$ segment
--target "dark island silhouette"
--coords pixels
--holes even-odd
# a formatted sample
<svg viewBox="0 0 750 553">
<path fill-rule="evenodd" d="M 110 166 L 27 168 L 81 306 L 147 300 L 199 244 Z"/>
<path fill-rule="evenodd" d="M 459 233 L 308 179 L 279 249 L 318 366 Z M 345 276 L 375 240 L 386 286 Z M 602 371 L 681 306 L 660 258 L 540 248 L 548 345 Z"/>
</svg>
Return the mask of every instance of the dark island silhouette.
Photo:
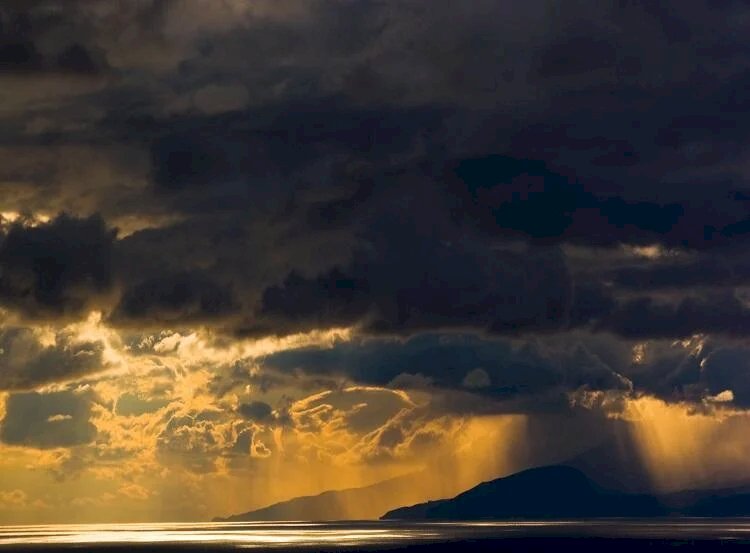
<svg viewBox="0 0 750 553">
<path fill-rule="evenodd" d="M 409 507 L 404 507 L 387 512 L 381 519 L 415 519 L 470 520 L 522 518 L 537 519 L 605 517 L 641 517 L 664 516 L 669 512 L 656 497 L 644 494 L 630 494 L 604 489 L 579 470 L 568 466 L 548 466 L 530 469 L 502 478 L 483 483 L 450 499 L 431 501 Z"/>
<path fill-rule="evenodd" d="M 557 465 L 529 469 L 509 476 L 482 483 L 452 498 L 422 503 L 389 511 L 382 516 L 381 520 L 480 520 L 503 519 L 556 519 L 622 517 L 644 518 L 666 516 L 723 517 L 750 516 L 750 489 L 692 490 L 662 495 L 636 494 L 607 489 L 596 483 L 576 467 Z"/>
<path fill-rule="evenodd" d="M 635 455 L 613 455 L 613 443 L 604 443 L 558 464 L 532 468 L 479 484 L 452 497 L 424 502 L 424 498 L 447 496 L 458 491 L 455 487 L 440 490 L 425 486 L 431 480 L 426 474 L 416 473 L 383 481 L 369 486 L 339 490 L 331 490 L 315 495 L 295 498 L 252 511 L 213 520 L 218 521 L 280 521 L 301 520 L 322 521 L 380 519 L 387 520 L 428 520 L 567 519 L 621 517 L 644 518 L 672 516 L 677 517 L 737 517 L 750 516 L 750 487 L 745 483 L 718 489 L 699 489 L 659 494 L 650 487 L 648 474 Z"/>
</svg>

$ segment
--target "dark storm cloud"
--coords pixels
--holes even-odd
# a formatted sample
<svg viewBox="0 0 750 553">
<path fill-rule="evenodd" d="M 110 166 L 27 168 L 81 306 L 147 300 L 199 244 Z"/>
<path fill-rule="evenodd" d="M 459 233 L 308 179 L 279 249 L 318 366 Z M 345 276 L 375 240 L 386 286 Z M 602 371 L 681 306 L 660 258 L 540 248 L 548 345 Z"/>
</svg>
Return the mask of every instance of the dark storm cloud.
<svg viewBox="0 0 750 553">
<path fill-rule="evenodd" d="M 10 390 L 29 389 L 52 382 L 69 379 L 103 369 L 104 365 L 102 357 L 104 345 L 97 341 L 76 341 L 73 336 L 60 331 L 55 337 L 55 343 L 51 345 L 42 344 L 38 335 L 29 328 L 7 327 L 0 329 L 0 389 Z"/>
<path fill-rule="evenodd" d="M 311 280 L 292 273 L 280 286 L 270 287 L 264 292 L 259 317 L 269 331 L 298 327 L 339 326 L 358 324 L 373 332 L 404 332 L 440 327 L 455 328 L 468 327 L 485 328 L 502 333 L 554 330 L 564 325 L 570 302 L 570 286 L 564 260 L 557 250 L 518 253 L 491 249 L 466 241 L 449 242 L 434 236 L 416 236 L 412 227 L 383 228 L 382 236 L 371 243 L 374 248 L 355 258 L 351 266 L 344 270 L 336 268 Z"/>
<path fill-rule="evenodd" d="M 107 291 L 112 284 L 111 255 L 115 232 L 108 229 L 101 217 L 92 216 L 83 220 L 63 214 L 48 223 L 26 228 L 20 224 L 12 225 L 0 243 L 0 303 L 33 317 L 46 316 L 74 315 L 84 311 L 97 296 Z"/>
<path fill-rule="evenodd" d="M 634 290 L 663 289 L 681 289 L 704 286 L 729 285 L 738 285 L 746 282 L 750 276 L 750 268 L 743 263 L 736 263 L 723 257 L 713 256 L 703 256 L 696 259 L 680 260 L 669 260 L 638 266 L 625 267 L 615 271 L 611 276 L 614 282 L 621 287 Z"/>
<path fill-rule="evenodd" d="M 611 270 L 604 278 L 621 288 L 629 290 L 658 291 L 663 292 L 696 289 L 715 289 L 721 287 L 743 287 L 750 281 L 750 264 L 745 257 L 744 248 L 727 249 L 720 253 L 704 253 L 687 255 L 683 252 L 678 255 L 667 254 L 658 259 L 628 265 Z"/>
<path fill-rule="evenodd" d="M 44 9 L 44 3 L 30 3 L 24 6 L 9 4 L 0 8 L 0 73 L 55 73 L 75 75 L 94 75 L 106 69 L 107 64 L 103 53 L 97 48 L 77 42 L 79 35 L 74 34 L 76 27 L 76 21 L 65 18 L 64 10 Z"/>
<path fill-rule="evenodd" d="M 6 72 L 9 69 L 18 71 L 29 70 L 38 70 L 41 66 L 41 62 L 40 57 L 33 43 L 21 41 L 17 42 L 5 41 L 0 46 L 0 64 Z"/>
<path fill-rule="evenodd" d="M 581 326 L 591 325 L 595 326 L 610 315 L 616 304 L 615 300 L 611 291 L 597 282 L 587 282 L 585 280 L 576 284 L 574 288 L 574 298 L 571 306 L 570 319 L 570 326 L 574 328 Z"/>
<path fill-rule="evenodd" d="M 197 273 L 166 274 L 166 275 L 140 282 L 126 289 L 112 315 L 113 320 L 121 322 L 132 321 L 136 323 L 145 320 L 158 324 L 168 324 L 174 321 L 183 323 L 207 321 L 228 315 L 237 309 L 230 289 L 226 286 L 218 284 L 209 278 Z"/>
<path fill-rule="evenodd" d="M 671 339 L 650 339 L 646 341 L 626 341 L 612 334 L 575 334 L 563 340 L 581 342 L 587 351 L 602 363 L 628 380 L 636 394 L 645 393 L 669 401 L 689 401 L 704 405 L 716 402 L 716 397 L 723 392 L 731 392 L 733 398 L 727 403 L 746 409 L 750 403 L 747 385 L 747 364 L 746 359 L 750 358 L 750 351 L 742 341 L 731 340 L 701 336 L 679 341 Z"/>
<path fill-rule="evenodd" d="M 196 187 L 212 188 L 218 186 L 246 187 L 249 201 L 263 197 L 262 187 L 263 179 L 271 177 L 287 177 L 314 164 L 320 159 L 341 156 L 348 158 L 364 157 L 371 162 L 382 161 L 398 153 L 405 154 L 414 146 L 415 137 L 434 131 L 443 117 L 438 107 L 410 108 L 387 107 L 363 108 L 342 97 L 331 97 L 303 102 L 298 100 L 220 115 L 194 115 L 161 124 L 157 121 L 153 130 L 157 136 L 150 145 L 154 179 L 158 188 L 173 192 Z M 225 210 L 242 206 L 227 204 Z M 204 194 L 210 195 L 210 190 L 204 190 Z"/>
<path fill-rule="evenodd" d="M 705 361 L 701 367 L 701 371 L 706 390 L 715 396 L 728 389 L 732 392 L 735 404 L 745 408 L 750 407 L 750 365 L 748 361 L 750 352 L 745 348 L 731 347 L 719 348 L 707 355 Z"/>
<path fill-rule="evenodd" d="M 90 421 L 91 412 L 90 399 L 87 395 L 71 392 L 33 393 L 11 394 L 6 401 L 6 413 L 0 428 L 0 440 L 9 445 L 21 445 L 39 448 L 69 447 L 89 443 L 96 437 L 96 429 Z"/>
<path fill-rule="evenodd" d="M 552 44 L 543 48 L 539 53 L 535 63 L 539 76 L 546 78 L 580 74 L 593 72 L 599 70 L 612 70 L 621 71 L 623 64 L 626 68 L 629 60 L 631 72 L 637 72 L 640 68 L 638 60 L 634 58 L 619 60 L 616 50 L 611 42 L 602 37 L 573 36 Z"/>
<path fill-rule="evenodd" d="M 568 394 L 597 391 L 612 394 L 607 396 L 614 407 L 617 398 L 636 397 L 646 394 L 668 401 L 687 401 L 699 405 L 711 405 L 722 392 L 731 392 L 733 399 L 723 398 L 729 404 L 744 408 L 750 405 L 750 398 L 747 381 L 749 350 L 744 344 L 717 339 L 695 338 L 691 340 L 651 339 L 645 342 L 626 341 L 616 335 L 573 332 L 528 341 L 499 338 L 487 339 L 469 335 L 423 335 L 404 341 L 388 339 L 371 339 L 337 344 L 330 348 L 305 348 L 272 354 L 263 360 L 263 366 L 268 374 L 293 374 L 311 377 L 341 377 L 373 385 L 388 386 L 410 390 L 431 390 L 437 409 L 462 412 L 537 412 L 564 413 L 571 408 Z M 437 392 L 447 392 L 442 398 Z"/>
<path fill-rule="evenodd" d="M 193 112 L 167 119 L 151 118 L 146 126 L 154 180 L 161 201 L 185 213 L 248 211 L 265 220 L 284 221 L 317 248 L 327 253 L 325 230 L 336 229 L 351 236 L 353 255 L 343 263 L 320 256 L 317 271 L 302 266 L 285 241 L 277 252 L 286 262 L 265 268 L 262 254 L 255 257 L 256 271 L 268 276 L 244 281 L 242 334 L 279 334 L 325 326 L 356 325 L 370 332 L 409 332 L 439 328 L 473 328 L 513 334 L 554 331 L 579 326 L 609 329 L 628 335 L 685 336 L 702 331 L 734 333 L 732 322 L 707 321 L 690 296 L 702 281 L 718 282 L 709 257 L 697 257 L 691 279 L 678 267 L 640 263 L 576 282 L 580 268 L 567 263 L 561 254 L 537 249 L 538 243 L 570 243 L 586 247 L 615 247 L 622 243 L 708 250 L 739 244 L 745 239 L 750 212 L 740 181 L 730 184 L 731 159 L 740 153 L 715 129 L 724 127 L 727 112 L 741 117 L 743 98 L 732 92 L 743 79 L 740 59 L 726 51 L 733 64 L 725 81 L 695 81 L 705 102 L 688 93 L 684 83 L 695 78 L 677 57 L 690 51 L 706 74 L 719 71 L 714 61 L 694 46 L 691 39 L 710 49 L 716 40 L 701 28 L 699 17 L 717 21 L 699 2 L 674 15 L 644 5 L 598 6 L 585 21 L 579 4 L 557 12 L 560 19 L 545 36 L 533 34 L 511 45 L 531 71 L 523 83 L 518 73 L 505 75 L 509 86 L 495 88 L 491 95 L 465 78 L 468 107 L 447 94 L 457 82 L 441 82 L 440 97 L 413 96 L 409 107 L 371 98 L 385 87 L 354 99 L 345 85 L 332 96 L 319 77 L 312 79 L 304 103 L 292 92 L 264 106 L 215 115 Z M 375 42 L 356 43 L 355 49 L 374 50 L 384 59 L 406 28 L 416 32 L 402 60 L 424 69 L 450 65 L 450 49 L 436 48 L 429 62 L 418 40 L 428 40 L 413 24 L 413 5 L 406 8 L 398 25 L 383 15 L 391 12 L 369 3 L 349 10 L 385 18 L 380 28 L 363 33 Z M 487 61 L 491 72 L 510 61 L 489 61 L 502 45 L 486 39 L 492 25 L 461 9 L 465 27 L 447 37 L 457 49 L 473 31 L 481 30 L 464 72 L 476 72 L 475 59 Z M 250 39 L 267 40 L 265 31 L 246 29 L 211 38 L 211 46 L 185 64 L 194 74 L 220 51 L 228 58 Z M 620 296 L 620 288 L 666 288 L 671 280 L 684 296 L 679 310 L 650 297 L 635 301 Z M 542 99 L 526 99 L 539 109 L 513 111 L 503 105 L 516 86 L 540 90 Z M 517 256 L 500 250 L 496 240 L 527 240 L 533 245 Z M 440 29 L 449 10 L 440 3 L 427 17 L 433 30 Z M 332 6 L 314 8 L 309 15 L 325 29 Z M 225 266 L 213 268 L 224 282 L 237 283 L 240 275 Z M 639 301 L 650 307 L 641 314 L 654 319 L 638 330 Z M 381 223 L 412 216 L 420 220 L 414 225 Z M 627 39 L 627 30 L 643 27 L 642 41 Z M 284 20 L 274 22 L 277 37 L 284 37 Z M 476 12 L 501 10 L 488 3 L 476 7 Z M 325 52 L 342 46 L 336 39 L 322 47 Z M 637 273 L 655 268 L 663 274 L 641 277 Z M 542 18 L 542 3 L 530 11 Z M 602 288 L 605 278 L 616 286 Z"/>
<path fill-rule="evenodd" d="M 563 347 L 538 342 L 526 343 L 500 339 L 490 340 L 467 335 L 425 335 L 404 341 L 374 339 L 360 342 L 339 344 L 329 349 L 303 349 L 277 353 L 264 358 L 263 365 L 270 369 L 285 371 L 300 370 L 309 374 L 337 374 L 361 382 L 378 385 L 400 385 L 408 388 L 427 384 L 446 389 L 465 390 L 500 400 L 510 401 L 522 398 L 539 398 L 547 394 L 561 394 L 583 387 L 593 390 L 629 390 L 630 383 L 582 344 Z"/>
<path fill-rule="evenodd" d="M 709 294 L 698 297 L 692 296 L 673 302 L 660 301 L 645 297 L 624 301 L 600 324 L 605 328 L 628 337 L 646 339 L 650 337 L 667 337 L 682 338 L 697 334 L 714 334 L 740 337 L 746 335 L 750 317 L 750 310 L 742 299 L 731 293 Z"/>
<path fill-rule="evenodd" d="M 691 248 L 702 248 L 725 245 L 731 238 L 740 238 L 750 230 L 750 210 L 743 196 L 733 200 L 740 211 L 735 219 L 730 213 L 683 205 L 676 196 L 671 199 L 668 191 L 664 197 L 670 202 L 638 201 L 615 196 L 598 196 L 596 188 L 588 189 L 572 177 L 553 172 L 541 161 L 492 155 L 487 157 L 461 160 L 454 169 L 458 184 L 452 187 L 464 208 L 457 213 L 467 221 L 491 233 L 525 237 L 535 241 L 564 241 L 595 246 L 609 246 L 621 243 L 638 244 L 661 244 Z M 721 221 L 729 215 L 732 219 Z"/>
<path fill-rule="evenodd" d="M 110 72 L 102 86 L 17 106 L 8 143 L 24 142 L 45 149 L 72 145 L 123 150 L 119 173 L 137 158 L 145 173 L 119 174 L 101 188 L 71 180 L 65 206 L 81 186 L 82 212 L 33 229 L 11 228 L 0 247 L 0 302 L 36 317 L 81 314 L 116 283 L 110 324 L 146 326 L 206 324 L 241 335 L 285 334 L 329 326 L 357 326 L 363 333 L 398 334 L 459 329 L 518 335 L 549 334 L 581 327 L 635 337 L 685 337 L 699 332 L 743 336 L 747 315 L 740 293 L 748 271 L 741 262 L 750 230 L 746 159 L 749 128 L 747 9 L 742 3 L 690 1 L 664 6 L 646 2 L 436 2 L 288 2 L 221 5 L 203 19 L 198 2 L 141 2 L 116 10 L 86 2 L 12 3 L 2 10 L 0 58 L 16 80 L 37 74 Z M 54 206 L 55 187 L 33 171 L 33 186 L 6 184 L 15 210 Z M 132 234 L 114 242 L 107 229 L 118 218 L 139 221 Z M 661 246 L 648 258 L 621 251 L 621 245 Z M 11 184 L 30 170 L 8 169 Z M 100 210 L 108 225 L 89 215 Z"/>
</svg>

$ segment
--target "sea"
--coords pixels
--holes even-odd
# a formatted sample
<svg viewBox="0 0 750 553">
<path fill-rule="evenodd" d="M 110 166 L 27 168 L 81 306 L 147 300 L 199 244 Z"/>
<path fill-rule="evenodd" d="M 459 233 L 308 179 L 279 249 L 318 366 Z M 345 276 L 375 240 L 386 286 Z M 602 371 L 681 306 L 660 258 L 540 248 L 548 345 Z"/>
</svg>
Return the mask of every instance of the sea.
<svg viewBox="0 0 750 553">
<path fill-rule="evenodd" d="M 338 522 L 169 523 L 0 526 L 0 551 L 83 551 L 87 552 L 122 551 L 231 551 L 251 549 L 257 551 L 389 551 L 400 550 L 415 552 L 456 551 L 463 553 L 469 551 L 561 551 L 571 548 L 577 551 L 636 551 L 640 548 L 676 552 L 690 550 L 721 551 L 741 548 L 750 551 L 750 519 L 712 519 L 683 518 L 679 519 L 612 519 L 537 521 L 411 522 L 386 521 Z"/>
</svg>

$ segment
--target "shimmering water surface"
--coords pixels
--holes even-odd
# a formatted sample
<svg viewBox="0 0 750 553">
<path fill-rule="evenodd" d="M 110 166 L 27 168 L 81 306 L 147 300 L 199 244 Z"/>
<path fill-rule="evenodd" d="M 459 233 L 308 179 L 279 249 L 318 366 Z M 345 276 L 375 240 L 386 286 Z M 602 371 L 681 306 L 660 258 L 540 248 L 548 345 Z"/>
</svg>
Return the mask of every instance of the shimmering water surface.
<svg viewBox="0 0 750 553">
<path fill-rule="evenodd" d="M 125 524 L 0 526 L 0 550 L 15 549 L 20 547 L 45 548 L 128 546 L 202 546 L 206 548 L 311 548 L 329 549 L 350 548 L 375 549 L 424 544 L 449 543 L 459 541 L 467 543 L 507 539 L 514 542 L 520 539 L 590 539 L 603 538 L 635 540 L 671 540 L 683 542 L 694 540 L 717 540 L 750 544 L 750 519 L 709 519 L 641 520 L 610 519 L 590 521 L 548 521 L 404 523 L 398 522 L 346 522 L 322 523 L 302 522 Z"/>
</svg>

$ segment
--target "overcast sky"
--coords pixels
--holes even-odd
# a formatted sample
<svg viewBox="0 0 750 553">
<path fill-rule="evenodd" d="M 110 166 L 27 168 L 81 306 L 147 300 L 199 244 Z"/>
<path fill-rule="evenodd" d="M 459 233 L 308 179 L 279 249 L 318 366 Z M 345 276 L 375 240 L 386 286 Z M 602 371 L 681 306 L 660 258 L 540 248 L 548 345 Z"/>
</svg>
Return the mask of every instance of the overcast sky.
<svg viewBox="0 0 750 553">
<path fill-rule="evenodd" d="M 5 0 L 0 15 L 0 522 L 207 519 L 322 490 L 367 484 L 412 471 L 420 475 L 422 499 L 438 497 L 533 464 L 562 461 L 598 445 L 614 443 L 646 470 L 649 486 L 661 490 L 745 482 L 750 429 L 750 10 L 742 1 L 450 0 Z"/>
</svg>

